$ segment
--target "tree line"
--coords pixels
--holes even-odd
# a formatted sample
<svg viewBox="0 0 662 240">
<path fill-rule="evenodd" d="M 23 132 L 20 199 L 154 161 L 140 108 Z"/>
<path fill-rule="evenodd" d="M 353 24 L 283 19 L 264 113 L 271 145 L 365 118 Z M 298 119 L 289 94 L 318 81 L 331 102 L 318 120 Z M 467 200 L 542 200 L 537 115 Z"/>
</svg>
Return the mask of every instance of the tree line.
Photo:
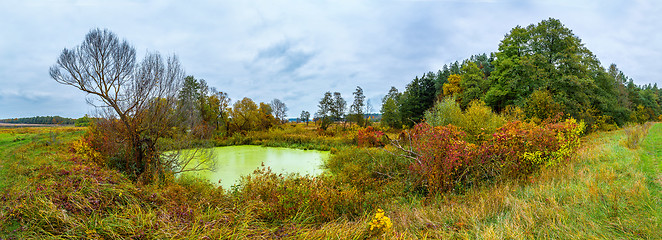
<svg viewBox="0 0 662 240">
<path fill-rule="evenodd" d="M 184 78 L 182 87 L 177 96 L 177 100 L 176 104 L 173 108 L 180 112 L 186 112 L 186 114 L 180 116 L 180 121 L 186 124 L 181 130 L 192 131 L 197 138 L 206 139 L 213 137 L 214 135 L 227 136 L 237 133 L 244 133 L 248 131 L 259 130 L 265 130 L 283 123 L 286 121 L 287 113 L 288 109 L 285 103 L 278 99 L 274 99 L 268 103 L 261 102 L 259 103 L 254 102 L 251 98 L 245 97 L 232 103 L 232 100 L 226 92 L 219 91 L 213 87 L 209 87 L 204 79 L 197 79 L 193 76 L 188 76 Z"/>
<path fill-rule="evenodd" d="M 318 110 L 314 116 L 314 120 L 320 123 L 320 128 L 326 130 L 332 122 L 354 123 L 363 127 L 367 126 L 368 122 L 366 118 L 366 113 L 370 113 L 372 110 L 372 106 L 369 100 L 366 101 L 365 96 L 361 87 L 358 85 L 353 93 L 353 103 L 347 108 L 347 101 L 342 96 L 341 92 L 334 92 L 333 94 L 329 91 L 325 92 L 318 105 Z M 302 114 L 302 119 L 308 120 L 309 113 L 305 111 Z"/>
<path fill-rule="evenodd" d="M 57 116 L 37 116 L 35 117 L 17 118 L 5 119 L 1 119 L 0 122 L 5 123 L 30 124 L 53 124 L 66 125 L 70 125 L 75 123 L 76 119 L 68 118 Z"/>
<path fill-rule="evenodd" d="M 447 97 L 453 98 L 464 111 L 473 100 L 482 101 L 495 112 L 510 114 L 519 112 L 529 119 L 545 119 L 559 115 L 583 120 L 592 129 L 607 129 L 623 125 L 629 122 L 640 122 L 659 120 L 662 114 L 658 84 L 637 85 L 613 64 L 606 69 L 602 67 L 596 56 L 584 46 L 580 38 L 558 20 L 551 18 L 526 27 L 516 26 L 503 38 L 496 53 L 474 55 L 465 60 L 444 65 L 442 69 L 417 76 L 408 84 L 402 93 L 393 86 L 382 100 L 382 123 L 392 127 L 412 126 L 423 119 L 425 112 L 437 102 Z"/>
</svg>

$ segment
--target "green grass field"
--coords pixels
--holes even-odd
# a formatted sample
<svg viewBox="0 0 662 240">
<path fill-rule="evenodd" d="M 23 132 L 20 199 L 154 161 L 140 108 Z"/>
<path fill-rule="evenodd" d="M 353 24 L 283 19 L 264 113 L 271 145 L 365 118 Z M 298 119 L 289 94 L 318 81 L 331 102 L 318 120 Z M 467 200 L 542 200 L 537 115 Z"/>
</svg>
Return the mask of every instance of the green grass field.
<svg viewBox="0 0 662 240">
<path fill-rule="evenodd" d="M 70 150 L 72 142 L 81 136 L 84 130 L 79 128 L 59 128 L 55 129 L 0 129 L 0 239 L 58 239 L 79 238 L 102 239 L 163 239 L 272 238 L 295 239 L 359 239 L 380 237 L 365 233 L 375 209 L 364 209 L 364 214 L 354 219 L 341 217 L 335 220 L 312 224 L 304 213 L 297 214 L 292 220 L 271 222 L 259 219 L 259 202 L 241 202 L 205 183 L 191 180 L 175 180 L 169 185 L 136 185 L 117 172 L 95 166 L 81 159 Z M 654 124 L 636 149 L 626 147 L 627 134 L 624 130 L 594 133 L 583 138 L 582 146 L 573 162 L 558 168 L 546 169 L 530 178 L 471 189 L 463 194 L 449 193 L 430 198 L 412 195 L 402 195 L 382 200 L 382 207 L 394 226 L 381 237 L 388 239 L 432 239 L 445 238 L 478 239 L 662 239 L 662 164 L 662 124 Z"/>
</svg>

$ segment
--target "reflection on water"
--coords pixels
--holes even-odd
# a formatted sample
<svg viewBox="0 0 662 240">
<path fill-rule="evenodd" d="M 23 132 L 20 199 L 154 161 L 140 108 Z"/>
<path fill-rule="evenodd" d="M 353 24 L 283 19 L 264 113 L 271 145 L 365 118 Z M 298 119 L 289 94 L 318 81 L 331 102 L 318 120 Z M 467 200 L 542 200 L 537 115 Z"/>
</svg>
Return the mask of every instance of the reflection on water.
<svg viewBox="0 0 662 240">
<path fill-rule="evenodd" d="M 270 167 L 274 173 L 298 173 L 301 175 L 318 175 L 322 173 L 321 165 L 323 164 L 323 160 L 327 158 L 330 153 L 324 151 L 304 150 L 255 146 L 243 145 L 245 146 L 231 146 L 214 148 L 214 155 L 216 162 L 216 171 L 201 171 L 184 173 L 187 175 L 199 176 L 207 179 L 216 184 L 220 181 L 220 185 L 225 189 L 229 189 L 232 185 L 237 184 L 241 176 L 250 174 L 264 163 L 265 167 Z"/>
</svg>

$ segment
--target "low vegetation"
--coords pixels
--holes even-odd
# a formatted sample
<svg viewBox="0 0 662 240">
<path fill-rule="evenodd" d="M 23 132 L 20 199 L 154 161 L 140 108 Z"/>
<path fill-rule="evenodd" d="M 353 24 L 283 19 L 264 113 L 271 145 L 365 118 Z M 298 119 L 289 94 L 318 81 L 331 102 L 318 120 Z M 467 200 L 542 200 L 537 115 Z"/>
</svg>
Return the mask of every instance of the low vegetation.
<svg viewBox="0 0 662 240">
<path fill-rule="evenodd" d="M 593 133 L 584 138 L 582 147 L 575 158 L 516 177 L 508 176 L 462 188 L 455 184 L 450 188 L 430 188 L 412 168 L 412 162 L 391 145 L 382 149 L 347 144 L 332 151 L 336 154 L 327 162 L 328 174 L 316 177 L 274 174 L 268 169 L 261 169 L 242 179 L 241 184 L 232 189 L 222 189 L 200 179 L 178 178 L 147 184 L 136 183 L 119 172 L 102 167 L 76 153 L 73 144 L 84 135 L 85 128 L 54 128 L 2 129 L 0 135 L 2 153 L 0 167 L 2 195 L 0 199 L 0 235 L 7 239 L 19 239 L 50 236 L 60 238 L 312 238 L 335 236 L 348 239 L 365 238 L 568 238 L 659 238 L 662 209 L 660 202 L 660 167 L 656 162 L 662 152 L 658 143 L 662 135 L 662 124 L 650 126 L 649 134 L 642 136 L 638 149 L 627 148 L 624 143 L 629 135 L 627 130 Z"/>
</svg>

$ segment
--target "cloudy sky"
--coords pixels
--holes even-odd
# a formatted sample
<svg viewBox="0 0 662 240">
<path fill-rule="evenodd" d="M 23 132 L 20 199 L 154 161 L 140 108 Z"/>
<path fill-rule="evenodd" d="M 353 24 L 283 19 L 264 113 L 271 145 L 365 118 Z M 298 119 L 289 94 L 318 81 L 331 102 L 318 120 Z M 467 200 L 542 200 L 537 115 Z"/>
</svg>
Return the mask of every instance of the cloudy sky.
<svg viewBox="0 0 662 240">
<path fill-rule="evenodd" d="M 490 0 L 386 0 L 365 1 L 353 0 L 313 1 L 307 0 L 223 1 L 33 0 L 0 0 L 0 118 L 54 115 L 77 118 L 93 111 L 93 107 L 86 104 L 86 95 L 69 86 L 60 85 L 50 78 L 48 71 L 64 48 L 76 47 L 91 28 L 106 28 L 133 44 L 141 59 L 146 51 L 158 51 L 163 54 L 177 54 L 187 73 L 230 95 L 234 102 L 246 96 L 257 102 L 267 102 L 277 97 L 288 105 L 288 116 L 297 117 L 303 109 L 315 113 L 317 103 L 326 91 L 339 91 L 349 103 L 355 87 L 360 85 L 377 111 L 382 97 L 392 85 L 401 90 L 416 76 L 440 69 L 444 64 L 467 58 L 471 55 L 496 51 L 500 40 L 513 26 L 534 24 L 551 17 L 556 18 L 573 31 L 600 60 L 605 67 L 614 62 L 638 84 L 661 83 L 662 69 L 662 1 L 548 0 L 544 1 Z"/>
</svg>

